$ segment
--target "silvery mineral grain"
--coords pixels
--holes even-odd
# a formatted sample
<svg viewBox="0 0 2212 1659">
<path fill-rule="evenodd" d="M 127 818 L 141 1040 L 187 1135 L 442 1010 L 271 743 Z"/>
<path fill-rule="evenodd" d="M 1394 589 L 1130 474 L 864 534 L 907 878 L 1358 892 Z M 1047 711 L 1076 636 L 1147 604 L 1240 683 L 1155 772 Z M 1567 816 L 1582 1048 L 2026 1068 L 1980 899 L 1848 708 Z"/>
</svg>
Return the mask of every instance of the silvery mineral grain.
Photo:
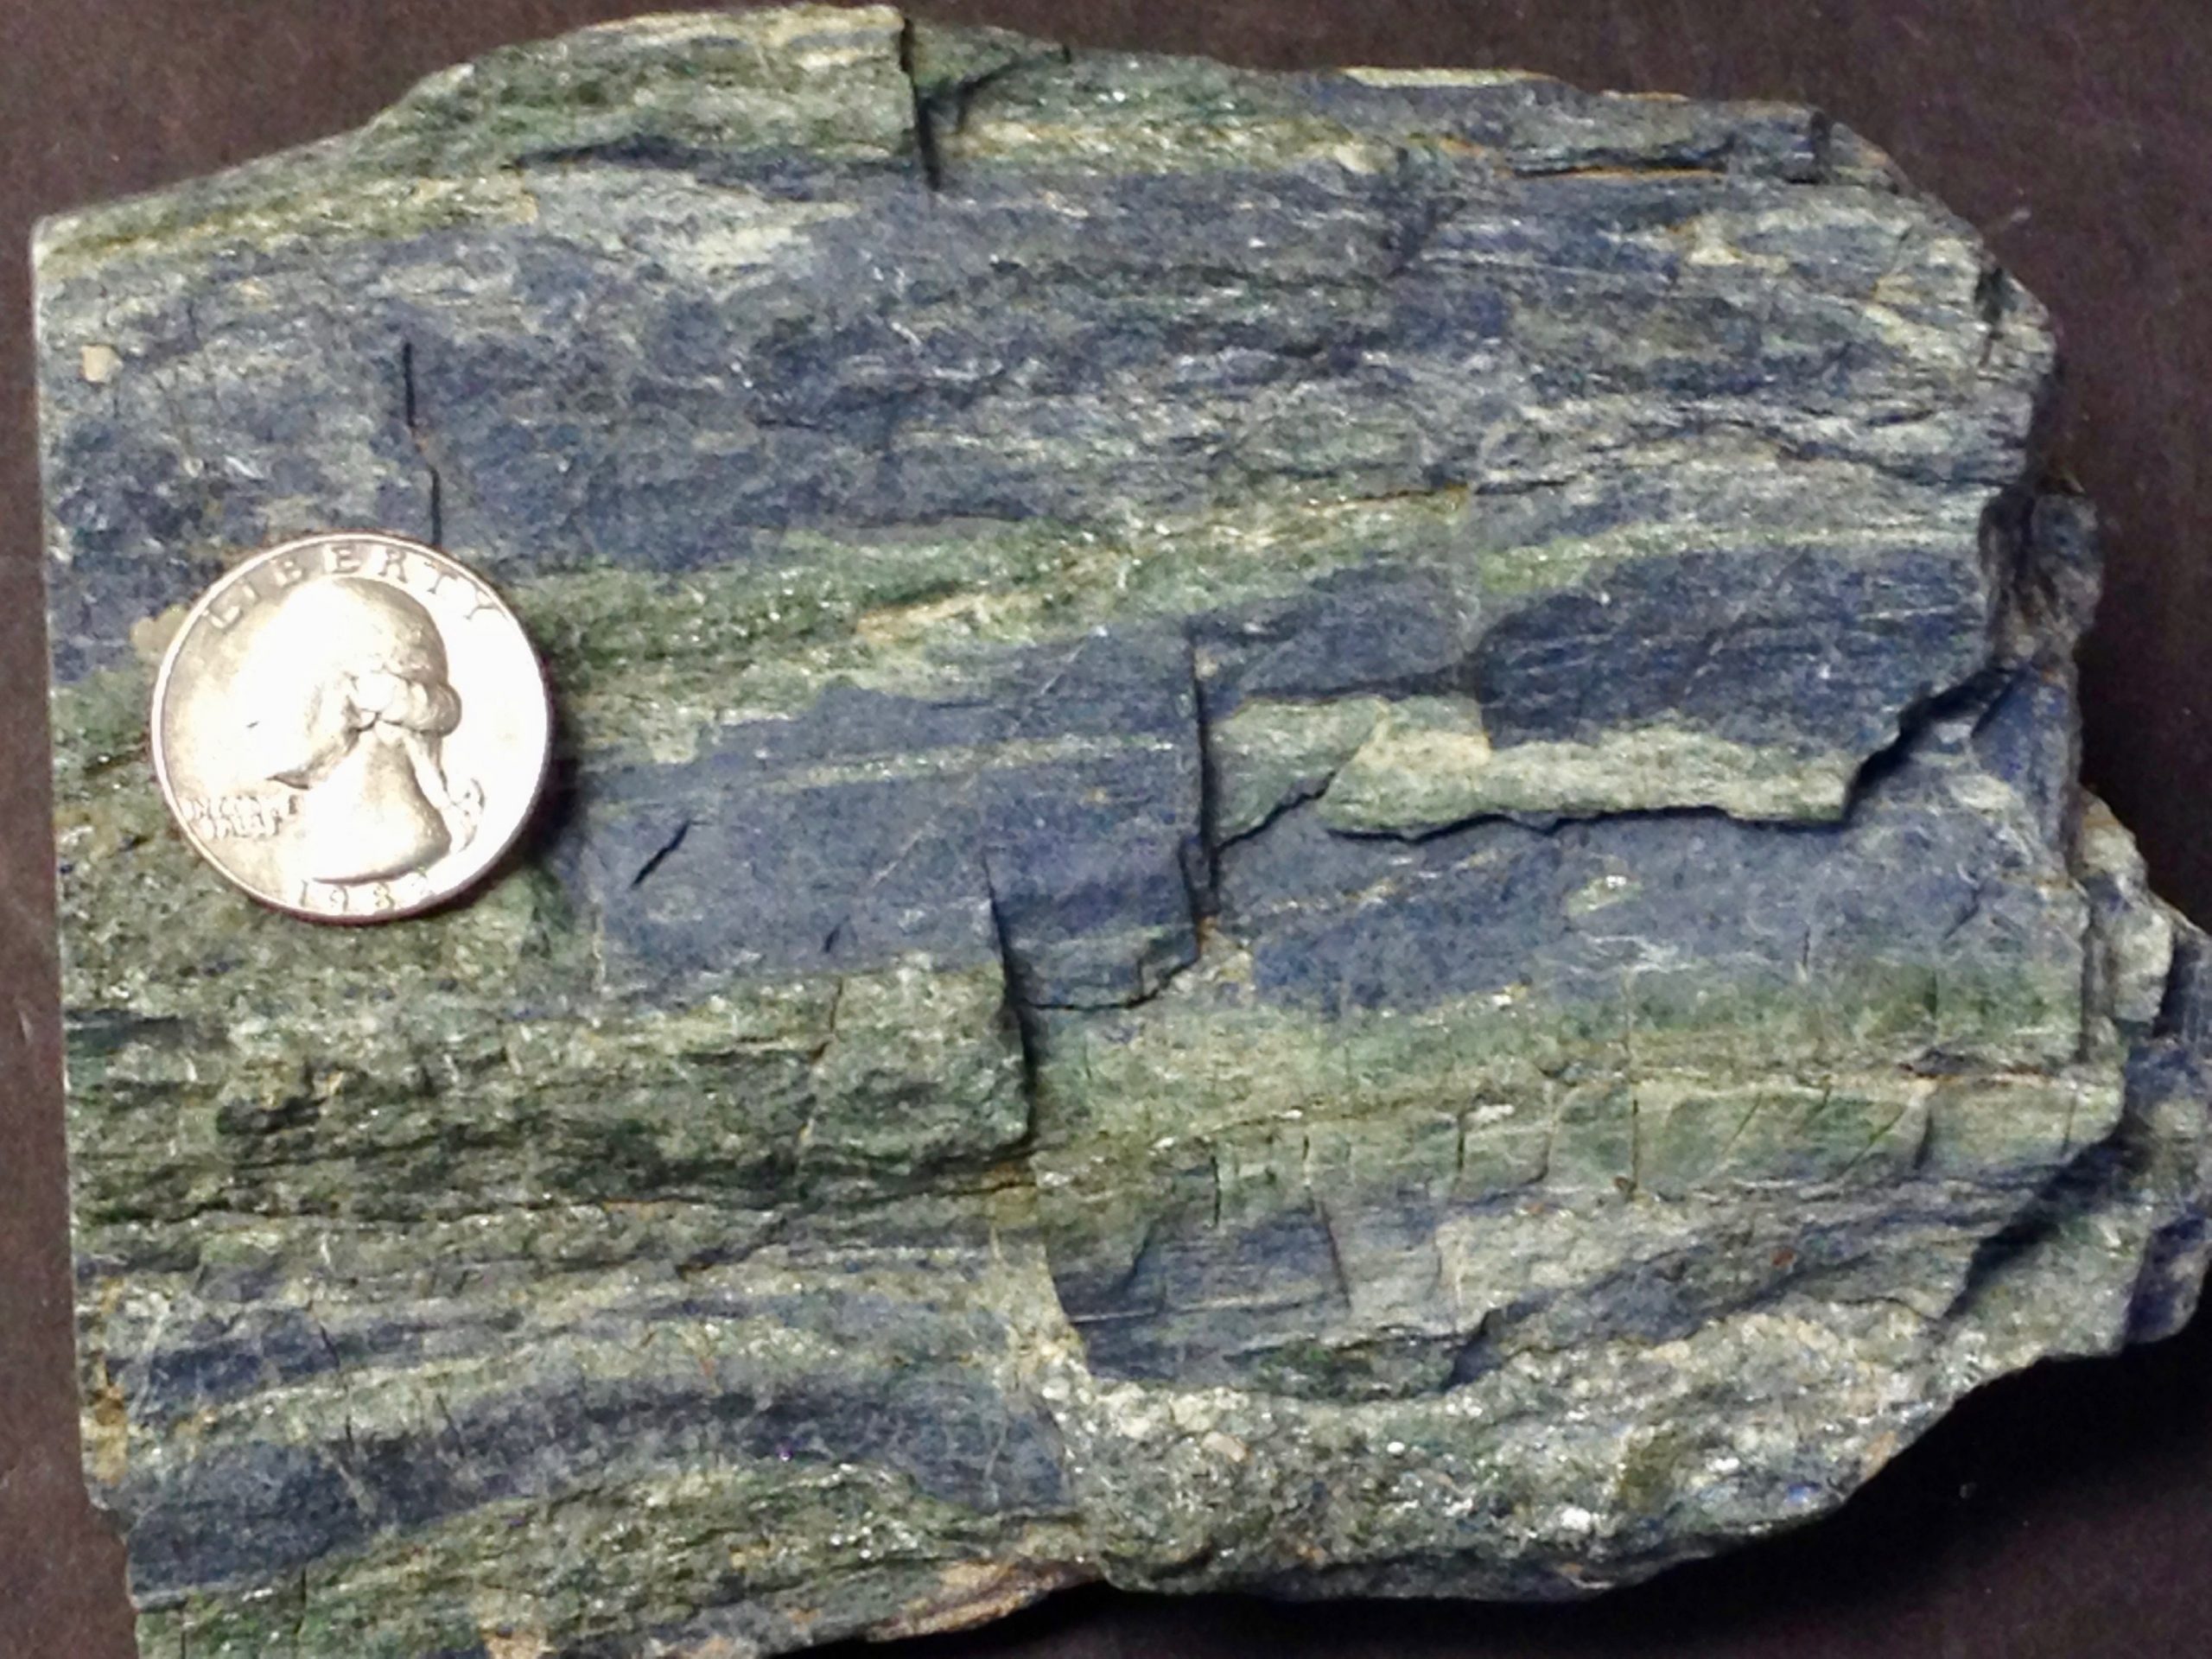
<svg viewBox="0 0 2212 1659">
<path fill-rule="evenodd" d="M 1366 70 L 1282 77 L 907 23 L 887 10 L 798 10 L 645 20 L 494 55 L 432 79 L 355 135 L 43 228 L 38 264 L 80 1324 L 89 1474 L 124 1532 L 149 1656 L 739 1656 L 978 1620 L 1064 1584 L 1544 1598 L 1591 1592 L 1828 1510 L 1976 1383 L 2050 1355 L 2104 1352 L 2185 1318 L 2202 1269 L 2212 993 L 2203 938 L 2148 894 L 2130 839 L 2077 785 L 2072 649 L 2097 580 L 2086 508 L 2043 485 L 2029 432 L 2052 365 L 2045 319 L 1969 232 L 1856 137 L 1805 110 L 1587 95 L 1519 75 Z M 148 669 L 183 603 L 247 549 L 347 524 L 433 538 L 510 592 L 544 652 L 562 710 L 561 778 L 536 837 L 482 897 L 426 921 L 349 931 L 261 911 L 198 863 L 168 822 L 144 759 Z"/>
</svg>

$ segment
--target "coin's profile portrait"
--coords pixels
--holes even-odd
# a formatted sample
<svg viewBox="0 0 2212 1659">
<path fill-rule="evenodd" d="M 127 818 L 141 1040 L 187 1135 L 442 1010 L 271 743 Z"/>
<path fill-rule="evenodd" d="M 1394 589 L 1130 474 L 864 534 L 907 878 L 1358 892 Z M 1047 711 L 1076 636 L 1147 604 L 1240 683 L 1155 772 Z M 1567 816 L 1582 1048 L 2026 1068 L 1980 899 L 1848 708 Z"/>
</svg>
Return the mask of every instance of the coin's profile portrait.
<svg viewBox="0 0 2212 1659">
<path fill-rule="evenodd" d="M 448 680 L 446 649 L 435 622 L 424 607 L 399 588 L 368 580 L 342 578 L 297 586 L 269 611 L 249 644 L 234 695 L 252 772 L 301 791 L 293 836 L 302 872 L 321 882 L 344 883 L 385 879 L 423 868 L 466 843 L 475 830 L 471 790 L 449 787 L 441 757 L 442 741 L 459 727 L 463 709 Z"/>
<path fill-rule="evenodd" d="M 418 912 L 483 878 L 516 838 L 543 781 L 550 712 L 536 658 L 515 617 L 480 578 L 438 550 L 385 532 L 312 536 L 239 563 L 206 593 L 178 626 L 156 678 L 152 722 L 156 772 L 188 841 L 235 883 L 270 905 L 320 919 L 372 922 Z"/>
</svg>

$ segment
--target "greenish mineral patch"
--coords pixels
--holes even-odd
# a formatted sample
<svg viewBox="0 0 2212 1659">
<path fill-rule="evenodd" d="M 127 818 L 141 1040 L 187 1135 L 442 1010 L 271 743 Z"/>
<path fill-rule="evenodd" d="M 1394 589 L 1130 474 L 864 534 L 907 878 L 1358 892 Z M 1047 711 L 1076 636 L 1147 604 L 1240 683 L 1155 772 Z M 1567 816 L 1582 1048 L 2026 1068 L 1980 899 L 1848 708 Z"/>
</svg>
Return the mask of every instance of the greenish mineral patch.
<svg viewBox="0 0 2212 1659">
<path fill-rule="evenodd" d="M 2203 1274 L 2212 998 L 2204 936 L 2154 898 L 2127 833 L 2075 784 L 2074 649 L 2097 584 L 2094 521 L 2030 447 L 2052 358 L 2040 308 L 1866 143 L 1804 109 L 1585 94 L 1532 76 L 1402 69 L 1276 75 L 941 27 L 871 6 L 639 18 L 439 74 L 358 133 L 43 226 L 35 250 L 60 888 L 86 1475 L 124 1537 L 149 1655 L 721 1659 L 973 1624 L 1066 1585 L 1554 1599 L 1628 1582 L 1833 1508 L 1974 1386 L 2052 1355 L 2101 1353 L 2177 1328 Z M 201 864 L 166 815 L 146 752 L 152 664 L 204 585 L 257 546 L 349 523 L 426 537 L 498 584 L 541 647 L 558 715 L 543 816 L 467 901 L 401 925 L 323 929 L 257 907 Z"/>
<path fill-rule="evenodd" d="M 1313 704 L 1255 699 L 1220 722 L 1213 732 L 1213 753 L 1219 779 L 1219 829 L 1224 836 L 1234 838 L 1259 829 L 1277 810 L 1321 793 L 1366 742 L 1390 705 L 1373 697 L 1352 697 Z"/>
<path fill-rule="evenodd" d="M 1705 805 L 1749 820 L 1832 821 L 1842 816 L 1857 756 L 1807 755 L 1781 746 L 1747 745 L 1704 732 L 1662 725 L 1611 732 L 1598 742 L 1529 742 L 1501 749 L 1491 747 L 1478 706 L 1465 699 L 1408 698 L 1384 707 L 1323 793 L 1321 812 L 1332 828 L 1351 832 L 1420 834 L 1490 815 L 1592 817 L 1612 813 Z"/>
<path fill-rule="evenodd" d="M 538 208 L 521 170 L 526 163 L 645 144 L 797 158 L 834 167 L 898 164 L 912 155 L 912 94 L 895 58 L 902 19 L 890 9 L 799 6 L 736 21 L 708 14 L 656 16 L 540 46 L 510 48 L 432 77 L 359 132 L 158 195 L 47 221 L 37 250 L 49 281 L 127 260 L 202 256 L 238 243 L 309 251 L 342 241 L 406 238 L 445 230 L 532 222 Z"/>
</svg>

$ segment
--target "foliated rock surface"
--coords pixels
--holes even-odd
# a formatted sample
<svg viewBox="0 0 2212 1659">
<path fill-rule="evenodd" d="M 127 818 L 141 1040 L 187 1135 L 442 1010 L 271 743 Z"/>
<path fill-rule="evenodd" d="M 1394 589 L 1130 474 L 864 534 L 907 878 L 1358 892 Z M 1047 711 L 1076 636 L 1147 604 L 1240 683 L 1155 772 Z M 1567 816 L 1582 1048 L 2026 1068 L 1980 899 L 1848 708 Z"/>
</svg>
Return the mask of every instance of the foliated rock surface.
<svg viewBox="0 0 2212 1659">
<path fill-rule="evenodd" d="M 2150 896 L 2127 835 L 2076 787 L 2071 649 L 2096 583 L 2087 509 L 2041 486 L 2029 429 L 2051 367 L 2045 320 L 1969 232 L 1854 137 L 1800 109 L 1592 96 L 1518 76 L 1365 71 L 1280 77 L 909 24 L 886 10 L 799 10 L 646 20 L 500 54 L 432 79 L 358 134 L 43 228 L 37 251 L 72 1123 L 89 1476 L 125 1535 L 149 1656 L 734 1656 L 980 1619 L 1065 1583 L 1548 1598 L 1593 1591 L 1829 1510 L 1972 1386 L 2046 1355 L 2103 1352 L 2185 1318 L 2201 1272 L 2209 993 L 2201 936 Z M 283 536 L 353 524 L 431 539 L 500 585 L 541 644 L 560 705 L 559 777 L 535 839 L 473 903 L 400 926 L 326 930 L 256 908 L 197 862 L 166 818 L 144 758 L 149 666 L 184 605 L 232 560 Z"/>
</svg>

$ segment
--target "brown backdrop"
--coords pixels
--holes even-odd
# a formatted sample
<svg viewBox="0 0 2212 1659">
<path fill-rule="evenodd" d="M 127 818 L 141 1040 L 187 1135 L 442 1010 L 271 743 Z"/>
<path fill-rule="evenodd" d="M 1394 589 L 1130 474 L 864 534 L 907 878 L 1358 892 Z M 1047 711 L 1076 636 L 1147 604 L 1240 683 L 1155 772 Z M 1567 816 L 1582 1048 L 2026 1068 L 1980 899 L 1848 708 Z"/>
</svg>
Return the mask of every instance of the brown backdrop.
<svg viewBox="0 0 2212 1659">
<path fill-rule="evenodd" d="M 1262 67 L 1361 62 L 1529 67 L 1590 85 L 1810 101 L 1872 137 L 1983 232 L 2059 320 L 2071 365 L 2056 432 L 2057 455 L 2102 505 L 2110 531 L 2107 602 L 2084 653 L 2088 774 L 2141 837 L 2160 888 L 2201 922 L 2212 923 L 2212 842 L 2195 831 L 2212 798 L 2212 656 L 2196 645 L 2212 620 L 2212 481 L 2202 459 L 2212 422 L 2212 4 L 2195 0 L 914 0 L 914 11 L 1103 45 L 1199 52 Z M 11 1659 L 118 1659 L 132 1652 L 119 1551 L 89 1510 L 77 1477 L 51 897 L 25 237 L 36 214 L 186 176 L 359 123 L 423 73 L 499 43 L 657 7 L 594 0 L 0 0 L 0 1656 Z M 1441 1604 L 1295 1610 L 1229 1599 L 1173 1601 L 1079 1592 L 989 1630 L 912 1644 L 913 1659 L 1036 1659 L 1592 1656 L 2189 1656 L 2212 1647 L 2212 1318 L 2169 1344 L 2115 1361 L 2044 1369 L 1977 1396 L 1835 1517 L 1792 1536 L 1581 1608 L 1522 1610 Z"/>
</svg>

